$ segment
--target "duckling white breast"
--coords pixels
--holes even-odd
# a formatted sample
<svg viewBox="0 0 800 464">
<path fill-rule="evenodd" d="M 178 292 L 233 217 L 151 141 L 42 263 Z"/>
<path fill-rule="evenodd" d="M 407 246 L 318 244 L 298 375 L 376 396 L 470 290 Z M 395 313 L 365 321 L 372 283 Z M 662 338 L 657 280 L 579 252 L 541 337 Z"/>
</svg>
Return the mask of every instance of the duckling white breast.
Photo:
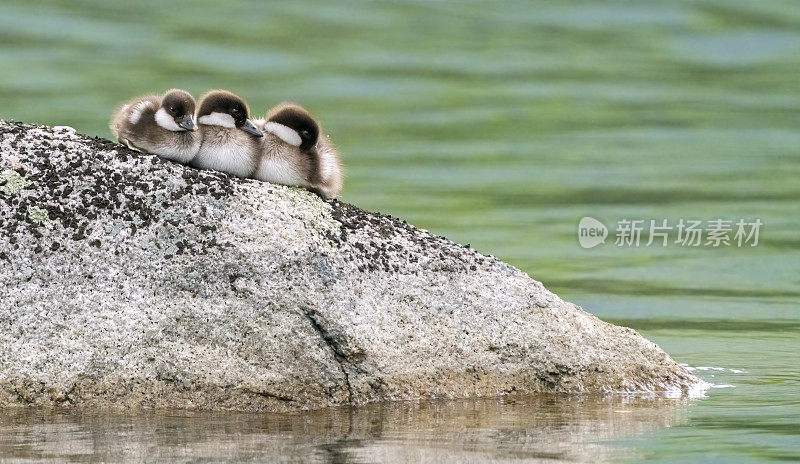
<svg viewBox="0 0 800 464">
<path fill-rule="evenodd" d="M 254 177 L 259 180 L 274 183 L 296 186 L 305 186 L 309 184 L 300 175 L 292 164 L 286 160 L 276 159 L 262 159 Z"/>
<path fill-rule="evenodd" d="M 203 169 L 220 171 L 244 178 L 251 176 L 255 168 L 256 147 L 246 134 L 238 130 L 215 126 L 200 126 L 203 133 L 203 141 L 197 154 L 192 160 L 190 165 Z"/>
<path fill-rule="evenodd" d="M 162 144 L 148 145 L 146 150 L 150 153 L 155 154 L 165 159 L 185 164 L 195 157 L 200 146 L 201 141 L 199 136 L 191 132 L 176 133 L 168 140 L 164 140 Z"/>
<path fill-rule="evenodd" d="M 261 154 L 258 167 L 253 177 L 259 180 L 274 183 L 293 186 L 310 186 L 303 167 L 307 157 L 295 147 L 286 144 L 274 134 L 265 132 L 261 145 Z"/>
</svg>

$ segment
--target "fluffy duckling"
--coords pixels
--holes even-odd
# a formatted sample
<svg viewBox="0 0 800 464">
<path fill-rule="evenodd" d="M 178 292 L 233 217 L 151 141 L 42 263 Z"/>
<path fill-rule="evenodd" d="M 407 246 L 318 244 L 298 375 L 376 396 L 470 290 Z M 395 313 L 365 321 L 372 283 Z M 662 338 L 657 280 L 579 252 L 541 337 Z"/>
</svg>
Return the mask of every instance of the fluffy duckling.
<svg viewBox="0 0 800 464">
<path fill-rule="evenodd" d="M 163 158 L 185 164 L 194 157 L 200 146 L 201 138 L 194 119 L 195 101 L 191 94 L 181 89 L 172 89 L 162 96 L 149 95 L 136 98 L 121 106 L 112 116 L 109 127 L 118 140 L 132 149 L 157 155 Z"/>
<path fill-rule="evenodd" d="M 190 163 L 193 167 L 224 172 L 243 178 L 251 177 L 256 169 L 260 151 L 259 140 L 263 135 L 249 119 L 249 111 L 245 102 L 233 93 L 223 90 L 213 90 L 206 93 L 200 100 L 197 118 L 202 138 L 201 146 Z"/>
<path fill-rule="evenodd" d="M 256 121 L 257 126 L 264 132 L 264 137 L 261 141 L 261 151 L 258 167 L 253 177 L 259 180 L 286 185 L 304 187 L 316 192 L 325 199 L 335 198 L 342 186 L 342 176 L 337 154 L 327 138 L 321 132 L 319 124 L 304 108 L 298 105 L 285 103 L 272 108 L 265 118 Z"/>
</svg>

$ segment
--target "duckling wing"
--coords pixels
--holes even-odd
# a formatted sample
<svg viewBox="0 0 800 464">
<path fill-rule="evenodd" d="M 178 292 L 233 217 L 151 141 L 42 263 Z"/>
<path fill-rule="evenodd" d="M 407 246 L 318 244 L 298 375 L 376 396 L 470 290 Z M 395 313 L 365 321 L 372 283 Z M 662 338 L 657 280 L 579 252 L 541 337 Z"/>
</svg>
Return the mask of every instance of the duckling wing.
<svg viewBox="0 0 800 464">
<path fill-rule="evenodd" d="M 316 175 L 313 183 L 313 187 L 323 194 L 321 195 L 327 199 L 336 197 L 341 189 L 343 181 L 341 168 L 338 154 L 327 136 L 321 135 L 312 154 Z"/>
<path fill-rule="evenodd" d="M 138 97 L 127 102 L 122 105 L 113 113 L 109 123 L 109 127 L 112 133 L 118 138 L 125 137 L 125 132 L 130 132 L 131 128 L 139 123 L 144 112 L 148 110 L 155 111 L 161 102 L 156 95 L 148 95 L 146 96 Z"/>
<path fill-rule="evenodd" d="M 127 146 L 129 149 L 144 153 L 146 152 L 135 145 L 129 140 L 121 137 L 117 140 L 121 143 Z"/>
</svg>

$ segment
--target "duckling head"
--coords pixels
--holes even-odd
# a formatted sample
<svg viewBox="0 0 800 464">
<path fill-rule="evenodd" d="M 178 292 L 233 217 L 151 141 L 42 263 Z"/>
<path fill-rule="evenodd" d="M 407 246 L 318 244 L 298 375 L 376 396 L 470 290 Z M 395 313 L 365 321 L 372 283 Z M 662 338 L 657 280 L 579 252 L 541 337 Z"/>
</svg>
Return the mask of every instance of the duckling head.
<svg viewBox="0 0 800 464">
<path fill-rule="evenodd" d="M 253 124 L 249 119 L 249 110 L 244 100 L 232 93 L 224 90 L 213 90 L 206 93 L 201 99 L 199 106 L 198 117 L 197 122 L 202 125 L 208 125 L 219 126 L 229 128 L 237 128 L 257 137 L 262 137 L 263 135 Z"/>
<path fill-rule="evenodd" d="M 317 143 L 320 131 L 319 125 L 309 112 L 299 105 L 291 104 L 281 104 L 269 113 L 264 130 L 277 136 L 285 142 L 298 148 L 302 151 L 307 151 L 314 147 Z"/>
<path fill-rule="evenodd" d="M 191 94 L 183 90 L 177 89 L 172 89 L 167 92 L 162 99 L 160 107 L 155 115 L 156 123 L 161 127 L 168 130 L 177 132 L 182 131 L 194 131 L 197 127 L 194 119 L 195 105 L 195 101 Z"/>
</svg>

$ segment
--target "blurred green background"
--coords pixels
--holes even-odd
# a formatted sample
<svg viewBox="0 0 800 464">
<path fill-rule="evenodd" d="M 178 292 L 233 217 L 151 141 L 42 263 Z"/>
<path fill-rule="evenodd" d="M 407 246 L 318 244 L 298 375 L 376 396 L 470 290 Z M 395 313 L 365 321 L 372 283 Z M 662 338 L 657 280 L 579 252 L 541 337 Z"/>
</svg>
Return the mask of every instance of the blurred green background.
<svg viewBox="0 0 800 464">
<path fill-rule="evenodd" d="M 788 459 L 798 448 L 800 315 L 800 5 L 795 1 L 698 0 L 694 1 L 418 2 L 279 2 L 0 1 L 0 117 L 44 124 L 67 124 L 84 133 L 109 137 L 106 121 L 115 105 L 136 95 L 180 86 L 198 95 L 210 88 L 227 88 L 245 97 L 256 116 L 284 99 L 303 103 L 315 113 L 343 155 L 347 176 L 342 199 L 366 209 L 388 213 L 515 264 L 561 295 L 608 320 L 637 328 L 682 362 L 725 369 L 698 371 L 706 380 L 738 387 L 716 391 L 690 409 L 688 428 L 662 429 L 632 446 L 649 458 L 681 460 L 714 445 L 719 462 Z M 623 219 L 760 219 L 764 222 L 758 247 L 614 247 L 613 225 Z M 598 218 L 613 230 L 607 243 L 589 251 L 578 247 L 576 225 L 583 215 Z"/>
</svg>

